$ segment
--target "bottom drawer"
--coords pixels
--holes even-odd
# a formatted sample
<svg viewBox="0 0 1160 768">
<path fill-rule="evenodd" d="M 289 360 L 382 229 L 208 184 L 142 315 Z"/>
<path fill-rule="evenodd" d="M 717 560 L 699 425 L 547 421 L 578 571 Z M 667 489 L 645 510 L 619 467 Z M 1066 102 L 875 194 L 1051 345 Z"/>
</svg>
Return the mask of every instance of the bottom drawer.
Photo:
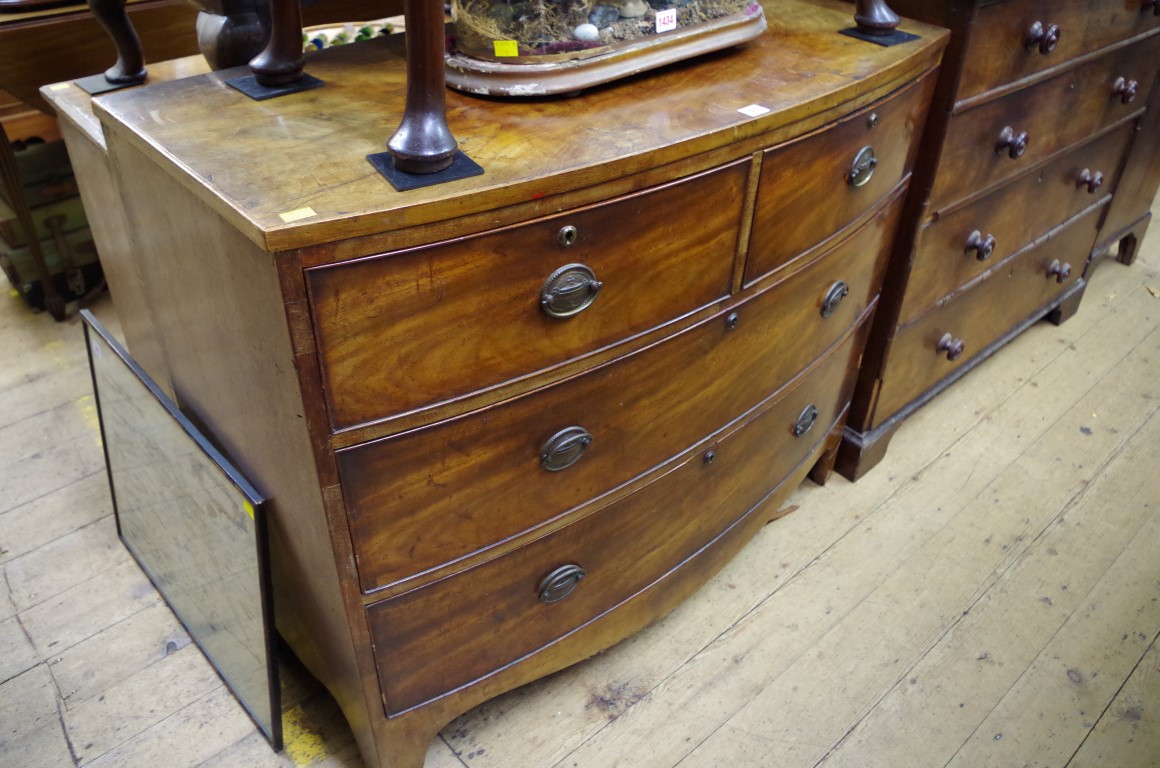
<svg viewBox="0 0 1160 768">
<path fill-rule="evenodd" d="M 542 648 L 616 607 L 691 559 L 759 503 L 824 441 L 848 403 L 865 329 L 849 333 L 839 347 L 772 398 L 769 407 L 705 449 L 677 460 L 666 474 L 619 501 L 501 557 L 433 583 L 371 605 L 367 614 L 388 714 L 397 714 L 486 676 Z"/>
<path fill-rule="evenodd" d="M 967 291 L 898 333 L 890 350 L 871 427 L 877 427 L 919 396 L 979 356 L 985 349 L 1022 323 L 1044 312 L 1080 278 L 1094 242 L 1103 207 L 1095 207 L 1036 246 L 995 267 Z M 1051 272 L 1053 261 L 1069 270 L 1066 278 Z"/>
</svg>

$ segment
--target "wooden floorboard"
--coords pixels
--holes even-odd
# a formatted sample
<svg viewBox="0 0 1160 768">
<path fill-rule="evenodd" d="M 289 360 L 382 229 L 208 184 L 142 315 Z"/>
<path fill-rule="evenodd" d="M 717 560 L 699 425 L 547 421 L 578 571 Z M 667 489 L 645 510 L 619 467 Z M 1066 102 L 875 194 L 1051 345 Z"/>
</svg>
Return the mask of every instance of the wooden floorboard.
<svg viewBox="0 0 1160 768">
<path fill-rule="evenodd" d="M 1160 297 L 1160 238 L 1153 234 L 1130 269 L 1109 261 L 1096 271 L 1078 314 L 1062 326 L 1036 325 L 902 425 L 883 463 L 855 485 L 836 477 L 826 488 L 806 483 L 790 500 L 796 511 L 768 526 L 722 573 L 669 617 L 594 659 L 486 703 L 447 726 L 428 752 L 427 768 L 564 768 L 750 766 L 1048 766 L 1134 768 L 1160 763 L 1160 414 Z M 0 383 L 0 765 L 183 768 L 359 768 L 358 751 L 334 701 L 290 659 L 284 660 L 286 751 L 274 755 L 116 539 L 80 327 L 31 313 L 11 294 L 0 299 L 0 334 L 6 353 Z M 115 309 L 106 296 L 94 308 L 115 329 Z"/>
</svg>

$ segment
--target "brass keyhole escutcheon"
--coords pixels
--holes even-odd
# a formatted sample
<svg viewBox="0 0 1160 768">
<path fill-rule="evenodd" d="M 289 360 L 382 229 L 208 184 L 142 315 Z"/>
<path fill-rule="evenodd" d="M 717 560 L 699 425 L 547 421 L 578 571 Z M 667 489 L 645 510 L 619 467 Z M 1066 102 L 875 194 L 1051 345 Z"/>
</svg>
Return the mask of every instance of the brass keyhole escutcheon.
<svg viewBox="0 0 1160 768">
<path fill-rule="evenodd" d="M 572 225 L 566 225 L 560 229 L 557 235 L 557 241 L 560 246 L 567 247 L 574 245 L 578 239 L 578 228 Z"/>
</svg>

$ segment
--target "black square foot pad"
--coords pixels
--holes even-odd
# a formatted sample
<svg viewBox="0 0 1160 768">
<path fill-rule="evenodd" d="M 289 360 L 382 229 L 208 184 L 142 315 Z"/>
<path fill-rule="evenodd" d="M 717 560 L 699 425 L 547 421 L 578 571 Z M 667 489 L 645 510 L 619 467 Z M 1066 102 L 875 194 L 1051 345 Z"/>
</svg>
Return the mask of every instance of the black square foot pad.
<svg viewBox="0 0 1160 768">
<path fill-rule="evenodd" d="M 869 34 L 857 28 L 841 29 L 842 34 L 861 40 L 879 45 L 884 47 L 888 47 L 920 39 L 920 37 L 916 35 L 898 30 L 895 30 L 886 35 Z"/>
<path fill-rule="evenodd" d="M 274 87 L 270 87 L 259 84 L 254 75 L 249 75 L 224 81 L 230 86 L 253 99 L 259 101 L 291 94 L 324 86 L 324 81 L 307 74 L 303 73 L 297 81 Z"/>
<path fill-rule="evenodd" d="M 402 172 L 395 167 L 393 158 L 389 151 L 368 155 L 366 159 L 399 191 L 406 191 L 484 174 L 484 169 L 464 154 L 461 150 L 457 150 L 449 167 L 438 172 L 427 174 L 417 174 Z"/>
<path fill-rule="evenodd" d="M 91 95 L 97 95 L 143 84 L 148 80 L 137 83 L 123 83 L 119 84 L 109 82 L 103 73 L 99 74 L 77 79 L 73 81 L 75 85 Z"/>
</svg>

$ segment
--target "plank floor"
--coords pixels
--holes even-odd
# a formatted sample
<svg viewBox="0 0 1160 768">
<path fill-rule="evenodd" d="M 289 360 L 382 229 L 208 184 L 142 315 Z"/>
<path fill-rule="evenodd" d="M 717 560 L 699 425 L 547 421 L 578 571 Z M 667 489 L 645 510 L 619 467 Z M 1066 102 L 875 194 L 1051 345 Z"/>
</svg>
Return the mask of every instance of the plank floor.
<svg viewBox="0 0 1160 768">
<path fill-rule="evenodd" d="M 1078 315 L 1060 327 L 1039 323 L 902 426 L 882 464 L 855 486 L 837 477 L 824 488 L 806 483 L 791 500 L 796 512 L 768 526 L 726 570 L 668 618 L 596 658 L 486 704 L 450 724 L 428 750 L 427 768 L 698 768 L 723 765 L 822 768 L 1028 766 L 1131 768 L 1160 765 L 1160 239 L 1157 232 L 1130 269 L 1109 261 L 1096 270 Z M 289 658 L 284 660 L 286 750 L 274 755 L 115 537 L 80 326 L 29 313 L 15 296 L 0 297 L 0 570 L 0 766 L 40 767 L 207 768 L 362 765 L 349 731 L 329 696 Z M 115 329 L 116 313 L 106 297 L 93 309 Z"/>
</svg>

